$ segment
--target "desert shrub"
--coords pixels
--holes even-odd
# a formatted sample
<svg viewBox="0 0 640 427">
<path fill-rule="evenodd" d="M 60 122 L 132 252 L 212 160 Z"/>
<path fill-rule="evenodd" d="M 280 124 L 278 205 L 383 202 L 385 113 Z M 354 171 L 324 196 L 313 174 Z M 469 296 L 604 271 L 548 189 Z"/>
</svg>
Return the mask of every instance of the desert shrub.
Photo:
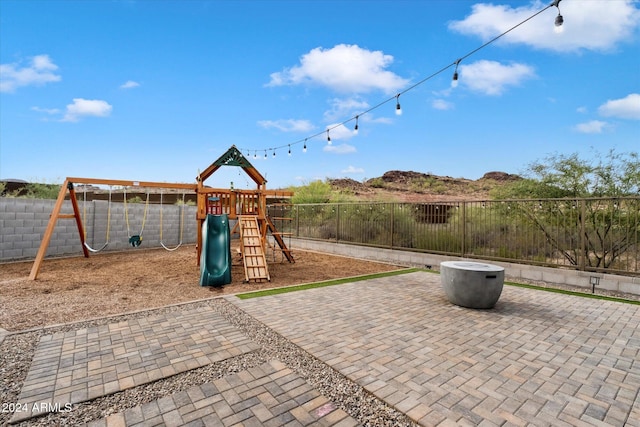
<svg viewBox="0 0 640 427">
<path fill-rule="evenodd" d="M 289 187 L 289 190 L 294 192 L 294 195 L 291 200 L 291 203 L 296 204 L 338 203 L 352 202 L 354 196 L 352 190 L 334 190 L 329 182 L 327 181 L 316 180 L 302 186 L 296 187 Z"/>
<path fill-rule="evenodd" d="M 369 185 L 374 188 L 384 188 L 386 185 L 385 181 L 382 178 L 378 177 L 376 178 L 374 178 L 368 181 Z"/>
<path fill-rule="evenodd" d="M 127 203 L 142 203 L 146 201 L 147 200 L 143 200 L 141 196 L 133 196 L 135 197 L 131 197 L 127 198 Z"/>
<path fill-rule="evenodd" d="M 416 239 L 416 248 L 429 251 L 453 253 L 459 254 L 462 250 L 462 238 L 460 234 L 447 229 L 435 229 L 431 228 L 419 234 Z"/>
<path fill-rule="evenodd" d="M 437 194 L 443 194 L 447 189 L 445 184 L 439 180 L 432 176 L 423 176 L 412 179 L 409 184 L 409 190 L 415 192 L 422 193 L 426 191 Z"/>
<path fill-rule="evenodd" d="M 61 186 L 57 184 L 29 183 L 20 193 L 20 197 L 35 199 L 57 199 L 60 191 Z"/>
</svg>

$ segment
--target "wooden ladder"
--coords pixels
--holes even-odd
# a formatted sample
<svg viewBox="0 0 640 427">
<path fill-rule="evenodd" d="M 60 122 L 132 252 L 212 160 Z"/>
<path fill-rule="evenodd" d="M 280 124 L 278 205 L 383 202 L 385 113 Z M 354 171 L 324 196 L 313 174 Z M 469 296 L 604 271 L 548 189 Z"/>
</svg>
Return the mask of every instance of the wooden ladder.
<svg viewBox="0 0 640 427">
<path fill-rule="evenodd" d="M 253 281 L 270 281 L 264 249 L 264 247 L 260 231 L 258 220 L 256 216 L 239 216 L 240 232 L 240 237 L 242 248 L 242 253 L 246 282 Z"/>
</svg>

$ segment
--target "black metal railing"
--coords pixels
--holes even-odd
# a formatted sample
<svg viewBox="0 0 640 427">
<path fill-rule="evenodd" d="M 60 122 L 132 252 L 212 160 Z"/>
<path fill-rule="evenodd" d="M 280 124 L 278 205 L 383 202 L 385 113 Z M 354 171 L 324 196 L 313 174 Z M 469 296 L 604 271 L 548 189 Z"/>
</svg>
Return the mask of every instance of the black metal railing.
<svg viewBox="0 0 640 427">
<path fill-rule="evenodd" d="M 638 275 L 640 270 L 640 197 L 612 198 L 467 201 L 420 203 L 362 203 L 302 204 L 279 207 L 276 216 L 292 218 L 283 224 L 294 237 L 406 250 L 547 266 L 561 266 L 579 270 Z"/>
</svg>

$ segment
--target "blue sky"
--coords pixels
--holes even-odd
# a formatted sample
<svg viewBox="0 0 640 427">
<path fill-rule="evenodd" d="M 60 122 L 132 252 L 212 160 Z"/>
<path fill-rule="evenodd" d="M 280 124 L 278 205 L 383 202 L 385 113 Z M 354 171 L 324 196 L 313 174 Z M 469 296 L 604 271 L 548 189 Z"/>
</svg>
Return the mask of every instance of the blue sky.
<svg viewBox="0 0 640 427">
<path fill-rule="evenodd" d="M 495 42 L 469 55 L 488 41 L 548 6 L 551 2 L 508 0 L 486 3 L 465 0 L 361 1 L 208 1 L 112 0 L 106 1 L 0 0 L 0 177 L 54 183 L 70 176 L 168 182 L 194 182 L 195 176 L 235 143 L 268 181 L 267 188 L 280 188 L 328 178 L 351 178 L 361 182 L 393 169 L 475 179 L 490 171 L 522 173 L 528 164 L 552 154 L 580 153 L 586 159 L 614 148 L 618 152 L 640 151 L 640 3 L 630 0 L 564 0 L 534 17 Z M 232 180 L 236 188 L 254 188 L 245 174 L 230 166 L 213 175 L 206 184 L 226 188 Z M 565 23 L 559 32 L 553 23 L 560 10 Z M 457 87 L 451 83 L 459 59 Z M 396 115 L 396 100 L 400 103 L 402 115 Z M 353 130 L 358 115 L 358 133 Z"/>
</svg>

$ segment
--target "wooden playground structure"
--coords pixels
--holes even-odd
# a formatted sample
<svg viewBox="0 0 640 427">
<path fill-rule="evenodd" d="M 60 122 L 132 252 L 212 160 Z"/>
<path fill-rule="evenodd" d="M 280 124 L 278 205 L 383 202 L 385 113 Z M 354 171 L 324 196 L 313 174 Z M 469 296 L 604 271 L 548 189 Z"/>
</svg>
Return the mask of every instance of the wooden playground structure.
<svg viewBox="0 0 640 427">
<path fill-rule="evenodd" d="M 29 276 L 29 280 L 36 280 L 56 225 L 58 219 L 75 219 L 84 257 L 89 258 L 90 250 L 86 244 L 83 220 L 78 203 L 74 184 L 85 184 L 145 188 L 173 189 L 195 193 L 197 200 L 197 264 L 200 265 L 202 242 L 202 226 L 208 214 L 217 215 L 226 214 L 230 220 L 238 220 L 231 233 L 240 233 L 240 249 L 245 271 L 245 281 L 271 281 L 266 260 L 267 236 L 269 232 L 290 264 L 295 261 L 283 237 L 290 233 L 279 232 L 267 211 L 267 198 L 287 199 L 294 195 L 291 191 L 266 190 L 266 180 L 235 146 L 231 146 L 226 152 L 196 177 L 196 183 L 176 183 L 88 178 L 67 177 L 61 187 Z M 255 190 L 225 189 L 207 187 L 204 182 L 222 166 L 234 166 L 242 168 L 257 186 Z M 69 214 L 61 213 L 63 205 L 68 198 L 71 202 L 73 213 Z M 290 220 L 290 218 L 277 218 L 277 220 Z"/>
</svg>

